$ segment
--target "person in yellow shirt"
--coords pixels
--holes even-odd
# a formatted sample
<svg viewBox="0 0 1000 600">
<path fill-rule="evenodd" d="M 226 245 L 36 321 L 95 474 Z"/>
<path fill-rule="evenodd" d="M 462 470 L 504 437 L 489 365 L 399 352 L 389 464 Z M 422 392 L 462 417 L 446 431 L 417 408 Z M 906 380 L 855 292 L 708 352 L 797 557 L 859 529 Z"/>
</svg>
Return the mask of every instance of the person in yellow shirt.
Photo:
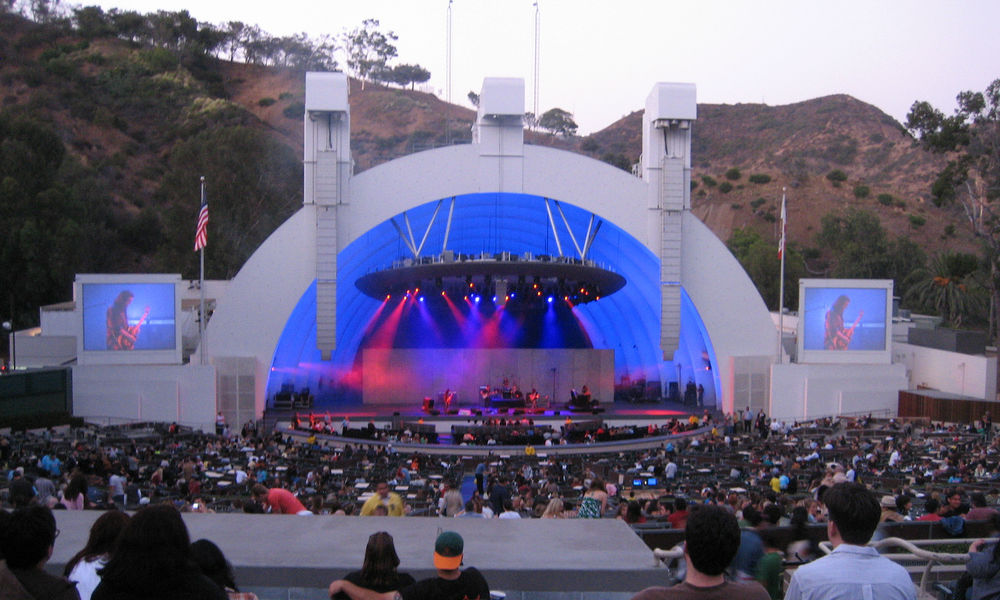
<svg viewBox="0 0 1000 600">
<path fill-rule="evenodd" d="M 375 494 L 370 497 L 363 505 L 360 513 L 361 516 L 372 516 L 375 512 L 375 508 L 380 505 L 385 506 L 388 512 L 388 516 L 404 516 L 404 510 L 403 503 L 399 494 L 390 491 L 387 481 L 380 480 L 375 483 Z"/>
</svg>

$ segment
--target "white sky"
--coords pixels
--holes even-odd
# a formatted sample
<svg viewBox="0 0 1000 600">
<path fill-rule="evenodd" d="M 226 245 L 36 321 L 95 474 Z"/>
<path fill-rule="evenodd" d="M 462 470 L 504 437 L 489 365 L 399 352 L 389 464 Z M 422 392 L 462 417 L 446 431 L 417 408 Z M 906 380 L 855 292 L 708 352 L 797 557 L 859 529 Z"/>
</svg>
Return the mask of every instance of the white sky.
<svg viewBox="0 0 1000 600">
<path fill-rule="evenodd" d="M 695 82 L 700 102 L 786 104 L 836 93 L 845 93 L 875 105 L 901 122 L 914 100 L 926 100 L 949 113 L 955 108 L 955 95 L 962 90 L 981 91 L 1000 74 L 1000 2 L 993 0 L 843 0 L 831 3 L 808 0 L 688 0 L 540 0 L 540 62 L 539 113 L 557 106 L 573 113 L 583 135 L 604 128 L 627 113 L 641 108 L 656 81 Z M 208 0 L 96 0 L 98 5 L 146 12 L 187 9 L 195 19 L 219 24 L 233 20 L 257 25 L 272 35 L 340 33 L 358 26 L 366 18 L 379 18 L 382 29 L 397 32 L 398 62 L 418 63 L 433 73 L 429 84 L 442 99 L 446 98 L 446 34 L 448 0 Z M 479 91 L 484 77 L 524 77 L 526 84 L 525 110 L 533 110 L 535 9 L 532 0 L 454 0 L 452 6 L 452 102 L 470 107 L 465 95 L 471 90 Z"/>
</svg>

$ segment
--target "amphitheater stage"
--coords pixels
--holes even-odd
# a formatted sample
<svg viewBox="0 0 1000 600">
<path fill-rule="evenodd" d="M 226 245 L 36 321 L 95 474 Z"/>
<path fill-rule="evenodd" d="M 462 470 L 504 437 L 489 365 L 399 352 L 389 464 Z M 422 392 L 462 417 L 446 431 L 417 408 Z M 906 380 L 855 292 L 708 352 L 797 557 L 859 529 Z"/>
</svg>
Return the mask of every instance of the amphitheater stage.
<svg viewBox="0 0 1000 600">
<path fill-rule="evenodd" d="M 491 418 L 516 419 L 531 419 L 537 424 L 563 424 L 568 417 L 576 421 L 599 419 L 612 426 L 662 424 L 672 419 L 685 420 L 692 415 L 703 416 L 706 407 L 686 406 L 679 403 L 663 402 L 634 404 L 617 402 L 601 404 L 597 411 L 587 410 L 572 411 L 563 407 L 531 409 L 519 408 L 500 409 L 487 407 L 464 406 L 448 415 L 434 410 L 424 410 L 420 404 L 341 405 L 335 408 L 284 410 L 269 407 L 266 414 L 270 422 L 290 422 L 296 415 L 301 422 L 308 422 L 310 416 L 327 419 L 339 430 L 345 418 L 349 420 L 352 428 L 363 427 L 370 421 L 380 428 L 386 424 L 401 421 L 409 423 L 419 421 L 437 426 L 438 433 L 446 433 L 452 425 L 466 424 Z"/>
<path fill-rule="evenodd" d="M 607 519 L 583 520 L 497 520 L 426 517 L 390 517 L 298 516 L 231 514 L 183 514 L 192 539 L 207 538 L 218 544 L 234 567 L 240 590 L 256 592 L 261 600 L 325 599 L 327 583 L 361 567 L 368 537 L 379 530 L 392 533 L 401 562 L 400 568 L 419 579 L 435 575 L 432 562 L 433 542 L 441 529 L 457 530 L 465 540 L 465 566 L 474 566 L 482 572 L 493 590 L 505 592 L 508 599 L 625 600 L 644 587 L 665 584 L 668 572 L 655 566 L 652 552 L 625 522 Z M 67 560 L 85 544 L 91 523 L 102 513 L 95 511 L 56 511 L 56 520 L 61 532 L 47 570 L 59 573 Z"/>
</svg>

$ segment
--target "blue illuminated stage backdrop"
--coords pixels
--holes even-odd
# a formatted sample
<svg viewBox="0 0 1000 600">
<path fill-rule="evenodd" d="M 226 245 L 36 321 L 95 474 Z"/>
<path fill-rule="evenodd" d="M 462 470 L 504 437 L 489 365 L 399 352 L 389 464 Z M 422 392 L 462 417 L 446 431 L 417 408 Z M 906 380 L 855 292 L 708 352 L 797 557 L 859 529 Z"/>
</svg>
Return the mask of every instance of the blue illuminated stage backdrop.
<svg viewBox="0 0 1000 600">
<path fill-rule="evenodd" d="M 680 390 L 690 380 L 705 387 L 705 403 L 714 406 L 719 386 L 715 356 L 698 313 L 686 294 L 682 294 L 681 341 L 672 361 L 663 361 L 659 343 L 659 261 L 643 244 L 610 222 L 604 222 L 586 257 L 625 277 L 626 286 L 613 295 L 575 307 L 558 298 L 544 308 L 509 314 L 484 297 L 478 305 L 459 295 L 441 297 L 439 291 L 424 290 L 425 301 L 398 296 L 379 301 L 362 294 L 353 283 L 361 276 L 411 256 L 392 223 L 387 220 L 357 238 L 339 253 L 337 347 L 330 361 L 321 361 L 315 346 L 315 283 L 301 296 L 276 347 L 268 385 L 268 399 L 288 384 L 297 389 L 309 387 L 319 402 L 360 402 L 362 348 L 589 348 L 613 350 L 615 385 L 667 390 L 668 382 L 680 380 Z M 524 194 L 488 193 L 457 196 L 447 250 L 467 254 L 508 252 L 559 255 L 557 244 L 547 217 L 544 198 Z M 592 214 L 563 201 L 566 219 L 578 240 L 583 238 Z M 439 218 L 428 233 L 423 256 L 442 252 L 446 224 Z M 423 231 L 432 218 L 436 201 L 409 210 L 406 214 L 415 231 Z M 557 229 L 564 255 L 575 255 L 566 224 L 557 216 Z M 442 390 L 414 390 L 419 394 L 431 394 Z"/>
</svg>

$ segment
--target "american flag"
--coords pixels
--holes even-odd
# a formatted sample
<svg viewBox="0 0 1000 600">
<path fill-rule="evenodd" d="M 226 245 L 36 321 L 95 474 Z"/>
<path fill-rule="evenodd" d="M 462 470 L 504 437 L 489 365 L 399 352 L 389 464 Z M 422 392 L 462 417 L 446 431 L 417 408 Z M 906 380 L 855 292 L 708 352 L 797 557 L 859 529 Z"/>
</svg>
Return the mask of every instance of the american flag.
<svg viewBox="0 0 1000 600">
<path fill-rule="evenodd" d="M 195 252 L 204 249 L 207 244 L 207 227 L 209 220 L 209 214 L 207 201 L 203 193 L 201 206 L 198 217 L 194 248 Z"/>
</svg>

